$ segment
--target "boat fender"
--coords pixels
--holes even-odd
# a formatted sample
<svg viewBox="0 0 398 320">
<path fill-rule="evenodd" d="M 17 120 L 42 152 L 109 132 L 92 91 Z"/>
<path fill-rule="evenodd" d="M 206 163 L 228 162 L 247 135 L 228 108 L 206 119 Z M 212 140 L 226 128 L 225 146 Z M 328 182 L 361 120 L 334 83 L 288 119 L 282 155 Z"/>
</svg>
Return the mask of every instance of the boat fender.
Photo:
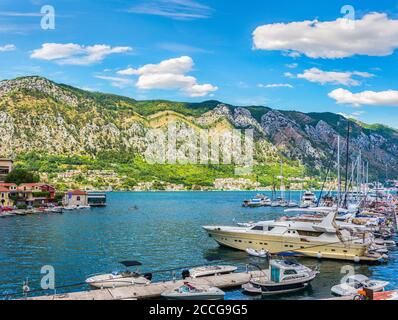
<svg viewBox="0 0 398 320">
<path fill-rule="evenodd" d="M 146 273 L 144 276 L 144 278 L 148 280 L 148 281 L 152 281 L 153 275 L 152 273 Z"/>
<path fill-rule="evenodd" d="M 361 261 L 360 257 L 356 256 L 354 258 L 354 262 L 359 263 Z"/>
<path fill-rule="evenodd" d="M 190 277 L 190 273 L 189 270 L 183 270 L 182 272 L 182 276 L 183 280 L 184 280 Z"/>
<path fill-rule="evenodd" d="M 317 258 L 320 259 L 322 259 L 322 253 L 320 252 L 317 253 Z"/>
</svg>

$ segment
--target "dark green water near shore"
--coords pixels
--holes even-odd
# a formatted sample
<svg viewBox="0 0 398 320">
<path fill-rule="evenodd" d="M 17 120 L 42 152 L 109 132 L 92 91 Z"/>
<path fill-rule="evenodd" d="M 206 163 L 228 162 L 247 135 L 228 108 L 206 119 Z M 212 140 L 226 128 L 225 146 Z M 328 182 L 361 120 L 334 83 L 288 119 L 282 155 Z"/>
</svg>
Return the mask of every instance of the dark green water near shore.
<svg viewBox="0 0 398 320">
<path fill-rule="evenodd" d="M 266 262 L 248 257 L 246 253 L 218 247 L 216 243 L 202 230 L 201 226 L 217 224 L 232 225 L 236 222 L 242 222 L 273 219 L 285 215 L 282 209 L 268 208 L 247 209 L 240 207 L 242 200 L 255 196 L 256 192 L 154 193 L 108 193 L 108 207 L 66 212 L 62 215 L 57 214 L 37 215 L 0 219 L 0 299 L 15 293 L 21 293 L 23 280 L 28 277 L 31 290 L 40 289 L 41 269 L 44 265 L 54 266 L 56 287 L 82 283 L 89 274 L 108 272 L 119 268 L 118 261 L 125 260 L 138 260 L 143 263 L 142 272 L 148 272 L 211 263 L 215 258 L 223 260 L 222 262 L 239 265 L 243 271 L 248 263 L 255 263 L 266 267 Z M 282 297 L 278 299 L 306 299 L 330 297 L 330 289 L 333 285 L 338 284 L 347 271 L 354 267 L 354 271 L 378 279 L 390 281 L 389 289 L 398 289 L 398 251 L 391 251 L 389 263 L 380 265 L 356 265 L 344 262 L 300 258 L 298 261 L 309 266 L 319 265 L 321 273 L 309 290 Z M 253 299 L 242 294 L 239 289 L 227 293 L 227 299 Z M 71 287 L 58 289 L 56 293 L 86 289 L 86 285 L 77 285 Z M 154 274 L 155 280 L 171 279 L 171 272 Z M 300 192 L 294 192 L 291 197 L 298 200 Z M 52 292 L 37 292 L 43 294 Z"/>
</svg>

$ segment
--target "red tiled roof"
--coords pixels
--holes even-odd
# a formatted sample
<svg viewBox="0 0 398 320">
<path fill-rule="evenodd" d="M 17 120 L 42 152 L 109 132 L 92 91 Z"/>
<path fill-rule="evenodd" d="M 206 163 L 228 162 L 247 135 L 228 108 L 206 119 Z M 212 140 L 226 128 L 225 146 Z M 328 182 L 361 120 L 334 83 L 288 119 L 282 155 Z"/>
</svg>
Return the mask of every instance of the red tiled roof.
<svg viewBox="0 0 398 320">
<path fill-rule="evenodd" d="M 25 186 L 42 186 L 46 184 L 40 183 L 24 183 L 20 185 L 20 187 Z"/>
<path fill-rule="evenodd" d="M 72 190 L 68 192 L 68 194 L 77 195 L 87 195 L 87 192 L 80 190 Z"/>
<path fill-rule="evenodd" d="M 0 185 L 0 192 L 9 192 L 9 189 L 4 187 L 1 187 Z"/>
<path fill-rule="evenodd" d="M 13 183 L 0 183 L 0 187 L 8 187 L 15 186 L 16 188 L 17 185 Z"/>
</svg>

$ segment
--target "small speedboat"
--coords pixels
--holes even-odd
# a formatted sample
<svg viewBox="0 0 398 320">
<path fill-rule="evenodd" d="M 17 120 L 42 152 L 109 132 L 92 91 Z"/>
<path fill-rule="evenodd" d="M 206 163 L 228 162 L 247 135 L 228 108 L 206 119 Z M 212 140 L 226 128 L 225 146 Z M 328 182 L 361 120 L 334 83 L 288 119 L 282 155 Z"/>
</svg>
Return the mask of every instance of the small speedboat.
<svg viewBox="0 0 398 320">
<path fill-rule="evenodd" d="M 193 278 L 197 278 L 211 276 L 225 274 L 229 274 L 235 272 L 238 268 L 234 266 L 203 266 L 205 267 L 200 267 L 194 268 L 189 270 L 190 277 Z"/>
<path fill-rule="evenodd" d="M 290 201 L 289 203 L 288 201 L 288 207 L 295 208 L 293 207 L 297 207 L 300 205 L 298 203 L 294 201 Z"/>
<path fill-rule="evenodd" d="M 367 277 L 363 275 L 358 274 L 347 277 L 344 283 L 331 287 L 331 292 L 336 295 L 341 296 L 352 296 L 357 294 L 361 290 L 365 289 L 369 289 L 375 292 L 385 291 L 384 289 L 390 282 L 376 280 L 372 280 Z"/>
<path fill-rule="evenodd" d="M 244 207 L 255 208 L 269 206 L 271 205 L 271 201 L 268 197 L 264 196 L 257 195 L 257 197 L 253 199 L 247 200 L 244 201 L 242 205 Z"/>
<path fill-rule="evenodd" d="M 119 263 L 123 264 L 127 269 L 123 271 L 117 271 L 107 274 L 97 275 L 89 277 L 85 282 L 91 286 L 97 288 L 109 288 L 124 287 L 134 285 L 146 285 L 150 284 L 152 279 L 152 275 L 150 274 L 143 276 L 137 271 L 135 272 L 128 270 L 129 267 L 136 266 L 141 266 L 142 264 L 137 261 L 124 261 Z"/>
<path fill-rule="evenodd" d="M 71 205 L 73 206 L 69 206 L 63 207 L 63 209 L 68 211 L 77 210 L 77 206 Z"/>
<path fill-rule="evenodd" d="M 186 282 L 184 285 L 174 290 L 165 292 L 161 294 L 162 298 L 169 300 L 220 300 L 224 299 L 225 293 L 221 290 L 219 288 L 206 286 L 197 286 L 193 284 Z"/>
<path fill-rule="evenodd" d="M 15 214 L 10 212 L 3 212 L 1 213 L 0 214 L 0 218 L 3 218 L 15 216 Z"/>
<path fill-rule="evenodd" d="M 247 248 L 246 251 L 249 255 L 256 257 L 264 258 L 268 258 L 269 256 L 269 252 L 266 250 L 258 250 L 260 251 L 251 248 Z"/>
<path fill-rule="evenodd" d="M 80 209 L 89 209 L 92 207 L 88 205 L 80 205 L 75 208 Z"/>
<path fill-rule="evenodd" d="M 319 270 L 313 270 L 305 266 L 293 261 L 283 260 L 271 260 L 270 263 L 269 270 L 261 271 L 264 274 L 251 279 L 249 283 L 242 286 L 244 292 L 249 294 L 274 295 L 288 293 L 306 289 L 319 273 Z"/>
</svg>

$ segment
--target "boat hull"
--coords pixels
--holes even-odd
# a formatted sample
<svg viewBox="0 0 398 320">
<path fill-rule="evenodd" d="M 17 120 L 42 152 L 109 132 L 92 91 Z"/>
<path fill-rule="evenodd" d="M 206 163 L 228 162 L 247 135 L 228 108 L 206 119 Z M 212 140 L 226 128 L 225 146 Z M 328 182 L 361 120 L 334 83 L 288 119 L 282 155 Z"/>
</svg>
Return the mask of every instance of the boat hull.
<svg viewBox="0 0 398 320">
<path fill-rule="evenodd" d="M 246 251 L 248 247 L 257 250 L 266 250 L 271 254 L 299 256 L 303 256 L 315 258 L 343 260 L 358 262 L 371 262 L 380 261 L 378 257 L 367 256 L 365 246 L 359 244 L 349 243 L 327 243 L 311 241 L 304 239 L 267 235 L 265 234 L 254 234 L 243 232 L 233 232 L 216 228 L 212 228 L 204 227 L 208 233 L 219 245 L 243 251 Z"/>
<path fill-rule="evenodd" d="M 194 300 L 214 300 L 212 301 L 219 300 L 223 300 L 224 298 L 224 294 L 195 294 L 185 295 L 175 294 L 169 293 L 171 294 L 162 294 L 162 298 L 169 300 L 181 300 L 185 301 Z"/>
<path fill-rule="evenodd" d="M 246 293 L 253 294 L 272 295 L 276 295 L 290 293 L 298 291 L 303 290 L 309 287 L 310 283 L 310 281 L 302 283 L 284 284 L 272 286 L 262 285 L 250 283 L 246 285 L 243 286 L 243 288 Z"/>
</svg>

